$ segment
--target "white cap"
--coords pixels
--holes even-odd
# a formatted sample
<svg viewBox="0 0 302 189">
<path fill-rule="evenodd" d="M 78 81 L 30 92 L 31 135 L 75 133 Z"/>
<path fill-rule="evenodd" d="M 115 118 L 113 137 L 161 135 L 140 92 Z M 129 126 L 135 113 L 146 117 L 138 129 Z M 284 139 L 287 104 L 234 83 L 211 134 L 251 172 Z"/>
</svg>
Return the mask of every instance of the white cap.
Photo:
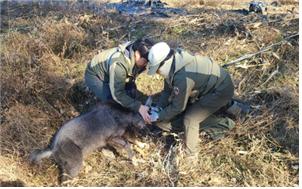
<svg viewBox="0 0 302 189">
<path fill-rule="evenodd" d="M 149 52 L 148 57 L 148 62 L 149 60 L 147 67 L 147 74 L 150 75 L 154 75 L 158 69 L 160 65 L 160 64 L 168 55 L 170 51 L 170 48 L 168 44 L 164 42 L 159 42 L 152 46 L 152 47 Z"/>
</svg>

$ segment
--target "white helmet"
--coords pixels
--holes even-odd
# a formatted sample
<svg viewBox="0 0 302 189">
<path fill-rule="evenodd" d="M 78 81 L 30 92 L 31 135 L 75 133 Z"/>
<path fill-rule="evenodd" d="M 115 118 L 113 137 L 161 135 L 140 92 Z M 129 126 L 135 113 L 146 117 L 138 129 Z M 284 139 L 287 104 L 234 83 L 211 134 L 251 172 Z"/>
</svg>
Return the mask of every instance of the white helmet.
<svg viewBox="0 0 302 189">
<path fill-rule="evenodd" d="M 159 42 L 152 46 L 152 47 L 149 52 L 148 57 L 148 62 L 149 60 L 147 67 L 147 74 L 150 75 L 154 75 L 158 69 L 160 65 L 160 64 L 168 55 L 170 51 L 170 48 L 168 44 L 164 42 Z"/>
</svg>

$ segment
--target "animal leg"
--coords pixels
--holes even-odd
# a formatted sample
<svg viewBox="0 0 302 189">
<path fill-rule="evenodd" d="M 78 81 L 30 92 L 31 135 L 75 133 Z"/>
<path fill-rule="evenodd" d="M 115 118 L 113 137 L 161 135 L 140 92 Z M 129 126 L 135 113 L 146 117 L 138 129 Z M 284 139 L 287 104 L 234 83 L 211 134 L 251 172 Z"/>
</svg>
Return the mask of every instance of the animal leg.
<svg viewBox="0 0 302 189">
<path fill-rule="evenodd" d="M 81 156 L 75 155 L 73 158 L 65 159 L 62 165 L 61 166 L 61 174 L 60 182 L 64 182 L 65 181 L 73 178 L 77 176 L 79 172 L 82 167 L 82 158 Z"/>
<path fill-rule="evenodd" d="M 123 136 L 125 138 L 127 138 L 127 141 L 132 144 L 134 144 L 133 149 L 134 147 L 134 150 L 138 152 L 144 157 L 146 156 L 146 152 L 145 154 L 144 150 L 148 150 L 149 149 L 149 145 L 146 143 L 141 142 L 138 140 L 134 130 L 129 129 L 128 128 Z"/>
<path fill-rule="evenodd" d="M 131 150 L 131 144 L 130 146 L 129 142 L 126 141 L 126 146 L 125 147 L 127 150 L 129 160 L 130 159 L 132 159 L 134 155 L 133 152 L 132 148 Z"/>
<path fill-rule="evenodd" d="M 128 158 L 131 159 L 132 159 L 134 155 L 130 145 L 126 140 L 120 137 L 117 137 L 113 138 L 109 141 L 108 142 L 113 145 L 116 145 L 121 147 L 126 148 L 128 154 Z"/>
<path fill-rule="evenodd" d="M 126 132 L 124 133 L 122 137 L 126 139 L 129 142 L 139 147 L 140 148 L 147 148 L 149 147 L 148 144 L 141 142 L 138 140 L 137 131 L 131 128 L 127 128 Z"/>
<path fill-rule="evenodd" d="M 83 158 L 82 151 L 73 141 L 69 140 L 65 140 L 54 154 L 55 160 L 59 165 L 61 170 L 60 177 L 59 181 L 60 183 L 73 178 L 78 175 L 79 172 L 83 164 Z"/>
</svg>

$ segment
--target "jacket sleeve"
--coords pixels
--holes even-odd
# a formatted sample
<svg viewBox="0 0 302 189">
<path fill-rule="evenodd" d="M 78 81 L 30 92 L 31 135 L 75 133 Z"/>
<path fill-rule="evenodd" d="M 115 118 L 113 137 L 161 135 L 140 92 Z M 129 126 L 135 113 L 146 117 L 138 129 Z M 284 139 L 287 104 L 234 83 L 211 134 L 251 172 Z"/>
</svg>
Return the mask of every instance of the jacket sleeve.
<svg viewBox="0 0 302 189">
<path fill-rule="evenodd" d="M 134 99 L 127 95 L 125 88 L 126 81 L 125 83 L 125 81 L 127 77 L 127 72 L 125 68 L 122 64 L 118 62 L 114 62 L 110 67 L 109 72 L 109 85 L 111 93 L 113 99 L 124 107 L 128 108 L 134 111 L 138 112 L 141 102 L 138 101 Z"/>
<path fill-rule="evenodd" d="M 188 100 L 191 92 L 194 86 L 194 81 L 182 74 L 178 75 L 175 75 L 174 80 L 173 92 L 172 90 L 173 95 L 171 103 L 162 110 L 159 114 L 159 121 L 169 121 L 175 116 L 184 111 L 187 105 Z"/>
<path fill-rule="evenodd" d="M 168 105 L 169 101 L 169 98 L 171 94 L 171 89 L 170 89 L 168 84 L 165 80 L 164 85 L 164 89 L 162 93 L 160 94 L 159 101 L 157 104 L 158 107 L 164 108 Z"/>
</svg>

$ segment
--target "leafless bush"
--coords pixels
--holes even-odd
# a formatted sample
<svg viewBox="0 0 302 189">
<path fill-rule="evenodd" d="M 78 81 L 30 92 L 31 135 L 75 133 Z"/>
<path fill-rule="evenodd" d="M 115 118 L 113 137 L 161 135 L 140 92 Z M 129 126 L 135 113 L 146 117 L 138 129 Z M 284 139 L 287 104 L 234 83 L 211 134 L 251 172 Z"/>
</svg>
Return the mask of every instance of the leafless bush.
<svg viewBox="0 0 302 189">
<path fill-rule="evenodd" d="M 43 39 L 46 43 L 52 50 L 55 54 L 65 58 L 70 58 L 75 54 L 80 52 L 81 50 L 81 45 L 83 41 L 85 36 L 82 30 L 67 21 L 62 21 L 58 23 L 49 21 L 51 22 L 46 22 L 42 28 L 42 35 Z"/>
</svg>

